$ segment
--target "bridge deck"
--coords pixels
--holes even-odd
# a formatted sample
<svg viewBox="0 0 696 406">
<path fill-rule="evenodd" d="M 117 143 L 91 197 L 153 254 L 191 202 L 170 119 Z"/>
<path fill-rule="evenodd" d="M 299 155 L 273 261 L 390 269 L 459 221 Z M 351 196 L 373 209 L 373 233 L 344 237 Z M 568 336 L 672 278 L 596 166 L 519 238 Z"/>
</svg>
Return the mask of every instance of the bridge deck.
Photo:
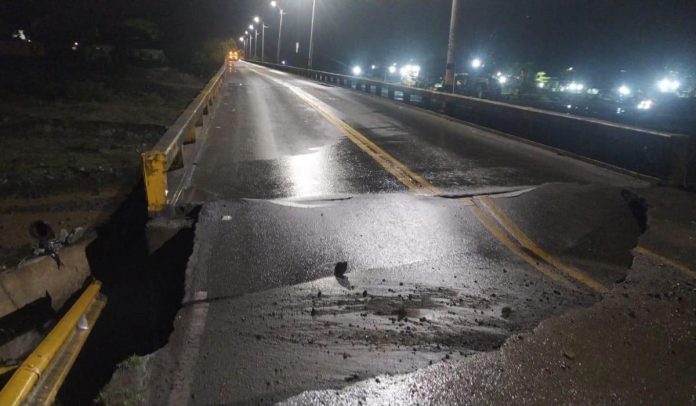
<svg viewBox="0 0 696 406">
<path fill-rule="evenodd" d="M 640 244 L 642 229 L 640 195 L 660 196 L 645 182 L 424 111 L 343 88 L 318 83 L 240 61 L 226 79 L 221 100 L 185 199 L 204 204 L 196 228 L 195 251 L 188 264 L 186 298 L 168 346 L 152 357 L 148 399 L 151 404 L 243 404 L 279 401 L 307 390 L 339 388 L 377 375 L 411 372 L 444 359 L 465 359 L 470 355 L 499 348 L 508 337 L 533 329 L 542 320 L 597 303 L 630 274 L 633 248 Z M 695 260 L 686 248 L 663 242 L 664 253 L 688 263 Z M 333 276 L 336 262 L 348 261 L 346 278 Z M 678 379 L 672 372 L 660 379 Z M 688 277 L 675 272 L 670 278 Z"/>
</svg>

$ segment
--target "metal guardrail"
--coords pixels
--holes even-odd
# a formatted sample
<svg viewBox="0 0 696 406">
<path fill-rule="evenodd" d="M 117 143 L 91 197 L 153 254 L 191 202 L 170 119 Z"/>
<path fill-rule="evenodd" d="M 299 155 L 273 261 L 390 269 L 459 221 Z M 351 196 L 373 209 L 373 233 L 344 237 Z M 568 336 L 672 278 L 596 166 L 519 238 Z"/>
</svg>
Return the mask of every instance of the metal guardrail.
<svg viewBox="0 0 696 406">
<path fill-rule="evenodd" d="M 43 340 L 16 370 L 10 379 L 0 392 L 0 406 L 14 406 L 23 404 L 30 399 L 32 404 L 51 404 L 91 330 L 107 299 L 100 297 L 101 282 L 94 281 L 86 289 L 70 309 Z"/>
<path fill-rule="evenodd" d="M 220 90 L 223 84 L 226 65 L 223 65 L 201 92 L 166 132 L 151 150 L 142 153 L 142 161 L 148 208 L 149 213 L 157 213 L 164 209 L 167 204 L 171 203 L 170 190 L 177 190 L 180 185 L 169 185 L 167 173 L 174 169 L 179 169 L 185 167 L 184 156 L 184 145 L 194 144 L 205 129 L 216 105 Z"/>
<path fill-rule="evenodd" d="M 665 181 L 675 186 L 688 186 L 688 173 L 696 170 L 688 156 L 696 151 L 695 141 L 686 135 L 667 133 L 623 125 L 597 119 L 588 118 L 501 102 L 383 82 L 359 77 L 249 60 L 249 62 L 316 80 L 362 91 L 395 100 L 398 91 L 404 103 L 412 103 L 412 96 L 419 96 L 419 106 L 462 119 L 473 124 L 565 151 L 582 158 L 586 158 L 634 173 Z"/>
</svg>

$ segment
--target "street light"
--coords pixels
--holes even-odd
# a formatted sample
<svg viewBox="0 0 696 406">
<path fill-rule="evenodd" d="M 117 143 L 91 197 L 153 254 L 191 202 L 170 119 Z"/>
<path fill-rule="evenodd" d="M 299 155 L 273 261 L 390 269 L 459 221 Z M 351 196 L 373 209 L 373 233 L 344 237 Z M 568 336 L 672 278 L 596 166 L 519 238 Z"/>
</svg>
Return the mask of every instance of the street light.
<svg viewBox="0 0 696 406">
<path fill-rule="evenodd" d="M 471 65 L 474 69 L 478 69 L 482 67 L 483 65 L 482 59 L 476 58 L 472 60 Z"/>
<path fill-rule="evenodd" d="M 445 77 L 445 86 L 448 91 L 454 92 L 455 80 L 455 59 L 456 37 L 458 20 L 459 6 L 459 0 L 452 0 L 452 5 L 449 36 L 447 55 L 447 61 Z"/>
<path fill-rule="evenodd" d="M 283 16 L 288 13 L 285 13 L 284 11 L 278 4 L 276 1 L 271 1 L 270 6 L 279 9 L 280 16 L 279 27 L 278 37 L 277 56 L 277 63 L 280 63 L 281 43 L 282 34 L 283 20 Z"/>
<path fill-rule="evenodd" d="M 248 56 L 247 51 L 247 42 L 250 46 L 250 38 L 247 38 L 248 40 L 249 41 L 245 40 L 245 50 L 244 48 L 245 54 L 245 59 Z M 244 31 L 245 36 L 249 37 L 249 31 L 247 30 Z"/>
<path fill-rule="evenodd" d="M 358 76 L 361 75 L 362 71 L 362 68 L 359 66 L 354 66 L 352 70 L 352 74 L 353 72 L 354 76 Z"/>
<path fill-rule="evenodd" d="M 313 37 L 315 21 L 316 0 L 313 0 L 312 11 L 311 23 L 310 34 L 309 55 L 308 56 L 308 68 L 310 69 L 312 68 L 312 64 L 314 47 L 314 42 Z"/>
<path fill-rule="evenodd" d="M 631 88 L 626 85 L 621 85 L 618 89 L 619 94 L 622 96 L 629 96 L 631 93 Z"/>
</svg>

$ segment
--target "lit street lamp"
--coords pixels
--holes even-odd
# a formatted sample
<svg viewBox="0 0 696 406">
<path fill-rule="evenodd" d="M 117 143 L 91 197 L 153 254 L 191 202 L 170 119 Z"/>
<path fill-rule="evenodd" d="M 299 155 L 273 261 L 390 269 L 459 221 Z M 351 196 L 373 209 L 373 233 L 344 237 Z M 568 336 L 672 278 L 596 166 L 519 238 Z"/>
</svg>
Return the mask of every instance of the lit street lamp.
<svg viewBox="0 0 696 406">
<path fill-rule="evenodd" d="M 268 28 L 260 17 L 256 16 L 255 16 L 253 20 L 257 24 L 261 23 L 262 33 L 262 40 L 261 59 L 263 63 L 265 60 L 265 29 Z M 257 35 L 256 42 L 258 39 L 258 32 L 256 32 L 256 37 Z M 256 55 L 256 47 L 255 49 L 255 57 Z"/>
<path fill-rule="evenodd" d="M 283 16 L 288 13 L 285 13 L 284 11 L 278 4 L 276 1 L 271 1 L 271 7 L 278 8 L 279 10 L 280 15 L 279 28 L 278 36 L 277 57 L 277 63 L 280 63 L 281 43 L 282 34 L 283 20 Z"/>
<path fill-rule="evenodd" d="M 256 56 L 256 45 L 258 34 L 258 33 L 255 29 L 253 24 L 249 24 L 250 35 L 249 33 L 250 41 L 249 55 L 251 58 L 252 50 L 252 40 L 253 42 L 253 47 L 254 51 L 253 53 L 254 59 Z M 254 32 L 256 32 L 256 38 L 254 38 Z"/>
<path fill-rule="evenodd" d="M 251 41 L 249 35 L 249 31 L 247 30 L 245 30 L 245 34 L 247 38 L 246 38 L 247 40 L 245 42 L 245 59 L 250 55 L 248 54 L 247 53 L 247 44 L 250 46 Z M 250 54 L 250 51 L 249 52 Z"/>
<path fill-rule="evenodd" d="M 478 69 L 482 67 L 483 65 L 482 59 L 476 58 L 472 60 L 471 65 L 474 69 Z"/>
</svg>

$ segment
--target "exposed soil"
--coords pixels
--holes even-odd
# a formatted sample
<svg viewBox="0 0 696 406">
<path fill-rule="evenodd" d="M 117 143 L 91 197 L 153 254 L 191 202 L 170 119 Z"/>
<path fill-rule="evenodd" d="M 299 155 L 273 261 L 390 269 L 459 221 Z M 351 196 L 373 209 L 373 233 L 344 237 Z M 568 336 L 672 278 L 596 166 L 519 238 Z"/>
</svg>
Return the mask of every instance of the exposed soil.
<svg viewBox="0 0 696 406">
<path fill-rule="evenodd" d="M 93 229 L 108 218 L 141 178 L 140 154 L 154 144 L 204 85 L 197 78 L 166 68 L 153 69 L 129 68 L 117 73 L 86 73 L 83 80 L 62 77 L 49 80 L 40 70 L 8 69 L 0 69 L 3 77 L 0 81 L 0 137 L 4 153 L 0 155 L 0 270 L 11 267 L 32 254 L 33 242 L 27 231 L 28 225 L 38 219 L 46 220 L 57 232 L 63 228 L 69 230 L 79 226 Z M 22 83 L 35 83 L 34 79 L 45 82 L 46 86 L 23 86 Z"/>
</svg>

